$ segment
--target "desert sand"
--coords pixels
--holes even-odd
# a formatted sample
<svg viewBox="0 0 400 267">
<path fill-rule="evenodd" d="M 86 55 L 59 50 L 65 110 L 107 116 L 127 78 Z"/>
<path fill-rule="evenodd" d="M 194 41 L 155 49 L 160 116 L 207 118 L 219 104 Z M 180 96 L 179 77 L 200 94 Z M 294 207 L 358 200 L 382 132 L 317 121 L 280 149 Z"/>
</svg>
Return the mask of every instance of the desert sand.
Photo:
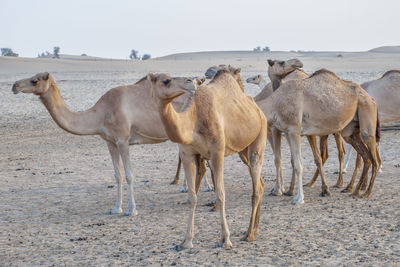
<svg viewBox="0 0 400 267">
<path fill-rule="evenodd" d="M 94 265 L 98 266 L 185 265 L 223 266 L 336 265 L 394 266 L 400 264 L 400 168 L 394 166 L 400 163 L 400 132 L 393 130 L 383 131 L 381 141 L 383 172 L 378 173 L 371 199 L 358 199 L 331 187 L 332 197 L 320 198 L 320 181 L 313 189 L 305 187 L 305 204 L 299 207 L 290 204 L 290 197 L 276 197 L 268 195 L 275 181 L 275 171 L 271 147 L 267 145 L 262 173 L 266 186 L 260 221 L 260 233 L 252 243 L 239 241 L 248 226 L 251 208 L 251 179 L 246 168 L 237 155 L 226 158 L 225 169 L 226 210 L 233 248 L 228 250 L 214 247 L 220 236 L 219 213 L 211 212 L 207 204 L 214 200 L 214 192 L 200 192 L 195 219 L 195 236 L 193 249 L 178 252 L 173 248 L 183 240 L 189 210 L 186 193 L 179 193 L 179 186 L 170 185 L 175 171 L 178 147 L 170 142 L 154 145 L 131 146 L 131 158 L 135 174 L 134 191 L 139 215 L 131 217 L 107 214 L 114 206 L 116 191 L 111 160 L 105 142 L 98 137 L 71 135 L 58 127 L 35 95 L 12 94 L 11 85 L 17 80 L 46 70 L 52 74 L 69 108 L 77 112 L 89 108 L 108 90 L 119 85 L 134 83 L 148 72 L 166 72 L 176 76 L 201 76 L 210 65 L 231 64 L 242 68 L 243 80 L 258 73 L 266 78 L 267 58 L 280 59 L 299 58 L 304 64 L 305 71 L 309 73 L 323 67 L 334 71 L 342 78 L 359 83 L 378 78 L 388 69 L 400 69 L 400 53 L 372 52 L 280 52 L 264 53 L 234 51 L 180 54 L 144 61 L 109 60 L 97 58 L 77 59 L 73 57 L 60 59 L 0 58 L 0 266 L 21 266 L 56 265 L 77 266 Z M 336 182 L 337 156 L 334 140 L 330 139 L 329 151 L 330 157 L 325 166 L 328 181 L 331 186 Z M 304 137 L 302 151 L 305 183 L 311 178 L 315 169 L 311 151 Z M 291 171 L 288 145 L 284 140 L 282 153 L 285 185 L 289 184 Z M 246 93 L 254 97 L 259 91 L 258 86 L 245 84 Z M 349 182 L 354 159 L 343 178 Z M 128 206 L 124 181 L 124 209 Z"/>
</svg>

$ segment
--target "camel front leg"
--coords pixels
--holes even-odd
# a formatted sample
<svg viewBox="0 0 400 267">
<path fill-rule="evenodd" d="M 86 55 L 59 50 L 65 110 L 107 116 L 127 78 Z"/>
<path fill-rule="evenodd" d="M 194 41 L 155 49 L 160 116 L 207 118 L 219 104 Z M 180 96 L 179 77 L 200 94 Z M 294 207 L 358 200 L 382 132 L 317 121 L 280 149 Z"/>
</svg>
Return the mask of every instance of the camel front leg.
<svg viewBox="0 0 400 267">
<path fill-rule="evenodd" d="M 274 188 L 272 189 L 270 194 L 276 196 L 281 196 L 284 191 L 285 191 L 283 183 L 282 167 L 281 152 L 281 135 L 282 137 L 281 131 L 280 131 L 274 127 L 271 127 L 270 130 L 272 138 L 270 140 L 272 139 L 272 143 L 271 146 L 273 150 L 274 156 L 274 161 L 276 169 L 276 183 Z"/>
<path fill-rule="evenodd" d="M 112 143 L 107 141 L 107 145 L 110 153 L 114 169 L 114 175 L 117 185 L 117 197 L 116 201 L 115 206 L 110 212 L 110 214 L 118 214 L 122 213 L 122 181 L 121 168 L 120 155 L 118 151 L 118 149 L 116 145 Z"/>
<path fill-rule="evenodd" d="M 195 185 L 196 166 L 195 159 L 196 161 L 195 155 L 181 151 L 181 156 L 183 164 L 185 174 L 185 178 L 188 184 L 188 193 L 190 205 L 190 211 L 188 221 L 188 226 L 186 234 L 183 243 L 176 247 L 177 250 L 193 248 L 193 243 L 192 243 L 194 235 L 194 221 L 195 211 L 197 204 L 197 195 Z"/>
<path fill-rule="evenodd" d="M 340 133 L 334 133 L 334 135 L 337 147 L 338 152 L 339 168 L 339 176 L 337 181 L 334 187 L 341 188 L 345 187 L 344 186 L 343 179 L 343 170 L 342 172 L 344 156 L 345 153 L 343 144 L 343 140 Z"/>
<path fill-rule="evenodd" d="M 321 196 L 330 196 L 331 194 L 326 180 L 324 171 L 323 166 L 323 162 L 321 156 L 321 154 L 318 149 L 317 144 L 316 137 L 314 136 L 307 136 L 307 138 L 312 149 L 313 154 L 315 163 L 316 164 L 321 177 L 322 183 L 322 185 L 321 190 L 322 188 Z M 325 153 L 325 152 L 326 151 L 322 152 Z"/>
<path fill-rule="evenodd" d="M 297 178 L 297 195 L 293 198 L 292 203 L 292 204 L 296 205 L 300 205 L 304 203 L 304 197 L 302 179 L 303 172 L 303 168 L 301 158 L 301 145 L 300 134 L 294 133 L 288 133 L 289 146 L 290 146 L 291 153 L 293 157 L 294 165 Z"/>
<path fill-rule="evenodd" d="M 129 198 L 128 209 L 126 213 L 124 214 L 125 216 L 136 215 L 138 214 L 135 203 L 133 191 L 133 180 L 134 176 L 132 170 L 130 162 L 129 151 L 129 145 L 128 141 L 124 141 L 122 142 L 118 142 L 117 145 L 120 154 L 124 167 L 126 178 L 126 179 L 128 186 L 128 192 Z"/>
<path fill-rule="evenodd" d="M 213 154 L 210 161 L 212 173 L 213 173 L 215 181 L 215 190 L 217 206 L 220 210 L 222 232 L 221 233 L 221 240 L 218 246 L 228 248 L 232 247 L 232 244 L 230 240 L 230 234 L 226 218 L 225 207 L 225 195 L 223 175 L 224 159 L 224 151 L 222 150 L 217 153 Z"/>
</svg>

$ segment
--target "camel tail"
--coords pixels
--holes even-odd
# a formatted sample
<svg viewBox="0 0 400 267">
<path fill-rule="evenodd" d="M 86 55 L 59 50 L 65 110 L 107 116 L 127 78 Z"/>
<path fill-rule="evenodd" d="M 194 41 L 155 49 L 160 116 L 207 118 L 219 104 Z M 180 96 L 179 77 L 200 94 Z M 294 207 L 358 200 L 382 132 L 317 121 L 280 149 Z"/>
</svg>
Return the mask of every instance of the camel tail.
<svg viewBox="0 0 400 267">
<path fill-rule="evenodd" d="M 376 143 L 379 143 L 380 142 L 381 132 L 380 121 L 378 116 L 377 117 L 376 135 Z"/>
</svg>

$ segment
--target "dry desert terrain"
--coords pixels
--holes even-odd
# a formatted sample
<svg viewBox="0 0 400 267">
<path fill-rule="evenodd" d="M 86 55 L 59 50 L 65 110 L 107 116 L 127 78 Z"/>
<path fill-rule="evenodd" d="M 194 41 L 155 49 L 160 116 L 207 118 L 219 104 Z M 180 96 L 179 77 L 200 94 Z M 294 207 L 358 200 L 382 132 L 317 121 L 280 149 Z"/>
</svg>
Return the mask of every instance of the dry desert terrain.
<svg viewBox="0 0 400 267">
<path fill-rule="evenodd" d="M 256 241 L 250 243 L 239 241 L 248 226 L 251 208 L 251 179 L 246 168 L 237 155 L 226 158 L 225 167 L 226 210 L 233 248 L 228 250 L 214 247 L 220 237 L 220 216 L 207 206 L 214 198 L 214 192 L 200 192 L 195 218 L 195 237 L 193 249 L 178 252 L 173 248 L 183 240 L 189 210 L 186 193 L 179 193 L 179 186 L 169 184 L 174 176 L 177 159 L 177 145 L 170 142 L 154 145 L 131 146 L 131 158 L 135 174 L 134 191 L 139 215 L 131 217 L 107 214 L 115 203 L 116 191 L 111 160 L 105 142 L 96 136 L 73 136 L 57 126 L 36 96 L 23 94 L 13 95 L 10 87 L 17 80 L 46 70 L 52 74 L 69 108 L 75 111 L 85 110 L 94 104 L 100 96 L 113 87 L 133 83 L 150 71 L 169 73 L 176 76 L 201 76 L 209 66 L 224 63 L 241 67 L 243 79 L 259 73 L 266 77 L 266 58 L 280 59 L 299 58 L 304 64 L 305 71 L 309 73 L 324 67 L 336 72 L 340 77 L 360 83 L 378 78 L 388 69 L 400 69 L 400 53 L 322 53 L 295 53 L 283 52 L 259 53 L 238 51 L 182 54 L 144 61 L 109 60 L 94 58 L 37 59 L 0 57 L 0 266 L 88 266 L 139 266 L 143 265 L 214 266 L 262 266 L 291 265 L 330 266 L 334 265 L 359 266 L 395 266 L 400 264 L 400 168 L 395 166 L 400 163 L 400 132 L 395 130 L 383 131 L 381 141 L 383 172 L 378 173 L 371 199 L 358 199 L 331 187 L 332 197 L 320 198 L 320 181 L 315 188 L 305 187 L 305 205 L 291 206 L 290 197 L 276 197 L 268 195 L 275 181 L 275 170 L 271 148 L 267 145 L 262 173 L 266 186 L 261 212 L 260 231 Z M 336 182 L 337 156 L 334 140 L 330 139 L 329 157 L 325 168 L 329 185 Z M 304 137 L 302 151 L 305 183 L 312 177 L 315 167 L 311 151 Z M 284 140 L 282 153 L 285 184 L 287 188 L 291 173 L 289 148 Z M 260 91 L 256 86 L 245 84 L 247 94 L 254 96 Z M 349 181 L 355 158 L 345 176 L 345 183 Z M 126 184 L 124 180 L 124 207 L 127 207 Z"/>
</svg>

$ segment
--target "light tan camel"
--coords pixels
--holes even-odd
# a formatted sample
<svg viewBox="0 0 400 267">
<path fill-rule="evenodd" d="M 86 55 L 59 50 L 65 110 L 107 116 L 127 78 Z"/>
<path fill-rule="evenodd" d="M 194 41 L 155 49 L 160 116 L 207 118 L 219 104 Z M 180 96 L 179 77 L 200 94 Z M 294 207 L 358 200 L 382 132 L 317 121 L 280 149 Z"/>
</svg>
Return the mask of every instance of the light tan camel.
<svg viewBox="0 0 400 267">
<path fill-rule="evenodd" d="M 246 82 L 249 83 L 254 84 L 258 86 L 259 86 L 260 90 L 263 90 L 266 85 L 267 87 L 267 83 L 268 84 L 262 76 L 263 75 L 258 74 L 258 75 L 253 76 L 246 79 Z M 271 92 L 272 94 L 272 89 Z"/>
<path fill-rule="evenodd" d="M 151 84 L 145 77 L 132 85 L 114 88 L 105 93 L 92 108 L 81 112 L 73 112 L 68 109 L 55 82 L 50 74 L 46 72 L 37 74 L 32 77 L 15 82 L 11 90 L 16 94 L 20 92 L 37 94 L 58 126 L 70 133 L 78 135 L 98 135 L 106 141 L 113 162 L 117 187 L 117 197 L 115 208 L 110 211 L 111 215 L 122 213 L 122 179 L 120 158 L 122 160 L 128 185 L 129 202 L 128 209 L 125 215 L 137 215 L 134 198 L 132 181 L 134 176 L 130 163 L 129 154 L 129 145 L 140 144 L 152 144 L 167 141 L 168 137 L 162 124 L 157 108 L 152 98 Z M 192 79 L 184 78 L 172 78 L 170 84 L 172 88 L 194 89 L 196 85 Z M 177 99 L 174 104 L 178 109 L 182 106 L 187 96 L 183 96 L 182 99 Z"/>
<path fill-rule="evenodd" d="M 395 121 L 400 120 L 400 71 L 398 70 L 390 70 L 383 74 L 381 78 L 363 83 L 361 86 L 366 92 L 374 98 L 377 104 L 378 108 L 378 115 L 380 122 L 391 122 Z M 352 192 L 356 178 L 362 162 L 360 155 L 357 155 L 356 165 L 351 181 L 343 192 Z M 344 170 L 346 169 L 351 152 L 351 148 L 349 145 L 347 148 L 348 154 L 346 157 L 344 165 Z"/>
<path fill-rule="evenodd" d="M 270 96 L 275 90 L 279 89 L 279 85 L 287 81 L 299 79 L 304 79 L 310 77 L 301 69 L 303 65 L 301 61 L 297 59 L 292 59 L 287 61 L 268 60 L 269 67 L 268 68 L 268 74 L 272 82 L 267 84 L 259 94 L 255 97 L 256 103 Z M 291 158 L 292 168 L 292 176 L 290 188 L 289 190 L 285 192 L 281 164 L 281 132 L 276 127 L 272 126 L 268 128 L 269 132 L 274 132 L 274 134 L 268 134 L 268 139 L 274 152 L 275 157 L 276 175 L 277 175 L 275 187 L 271 190 L 271 194 L 279 196 L 283 194 L 291 196 L 294 195 L 296 176 L 293 164 L 293 158 Z M 338 154 L 340 165 L 343 161 L 344 151 L 340 133 L 334 133 L 338 148 Z M 322 156 L 323 163 L 325 163 L 328 156 L 327 151 L 327 136 L 323 136 L 320 141 Z M 322 193 L 323 196 L 330 195 L 329 187 L 325 186 Z M 339 174 L 337 185 L 343 184 L 342 172 Z M 314 175 L 313 180 L 317 178 L 319 173 L 318 168 Z M 275 140 L 271 140 L 273 136 L 276 136 Z M 253 78 L 250 82 L 254 80 Z"/>
<path fill-rule="evenodd" d="M 266 141 L 266 119 L 262 112 L 251 98 L 244 94 L 240 74 L 240 69 L 232 70 L 220 70 L 210 83 L 205 86 L 201 86 L 191 98 L 191 100 L 181 112 L 177 113 L 171 104 L 172 100 L 186 91 L 169 86 L 171 78 L 164 74 L 149 74 L 148 78 L 151 82 L 161 118 L 170 140 L 180 144 L 180 153 L 183 164 L 188 185 L 190 204 L 190 213 L 187 232 L 183 243 L 177 249 L 191 248 L 194 232 L 194 216 L 197 203 L 197 193 L 199 181 L 195 181 L 195 172 L 196 158 L 200 157 L 209 160 L 215 186 L 217 204 L 220 209 L 222 231 L 221 246 L 231 247 L 230 235 L 225 214 L 225 193 L 223 179 L 224 156 L 229 156 L 238 152 L 243 161 L 247 164 L 253 183 L 252 210 L 249 228 L 245 238 L 250 241 L 254 239 L 254 234 L 258 232 L 260 209 L 264 188 L 264 184 L 260 176 Z"/>
<path fill-rule="evenodd" d="M 288 81 L 281 84 L 278 89 L 268 98 L 257 103 L 266 115 L 270 126 L 274 127 L 287 135 L 298 181 L 297 195 L 293 200 L 294 205 L 304 203 L 302 179 L 301 145 L 299 136 L 306 135 L 311 146 L 316 164 L 321 175 L 323 192 L 327 187 L 321 156 L 318 150 L 316 142 L 316 136 L 322 136 L 334 133 L 341 132 L 343 137 L 354 146 L 366 162 L 371 161 L 373 166 L 371 180 L 368 188 L 363 197 L 370 197 L 372 188 L 380 162 L 376 147 L 377 115 L 377 109 L 375 101 L 357 84 L 341 80 L 332 72 L 323 69 L 316 72 L 308 78 Z M 366 177 L 369 166 L 364 165 L 362 177 Z M 361 183 L 353 193 L 359 196 Z M 272 132 L 273 141 L 281 136 Z"/>
</svg>

